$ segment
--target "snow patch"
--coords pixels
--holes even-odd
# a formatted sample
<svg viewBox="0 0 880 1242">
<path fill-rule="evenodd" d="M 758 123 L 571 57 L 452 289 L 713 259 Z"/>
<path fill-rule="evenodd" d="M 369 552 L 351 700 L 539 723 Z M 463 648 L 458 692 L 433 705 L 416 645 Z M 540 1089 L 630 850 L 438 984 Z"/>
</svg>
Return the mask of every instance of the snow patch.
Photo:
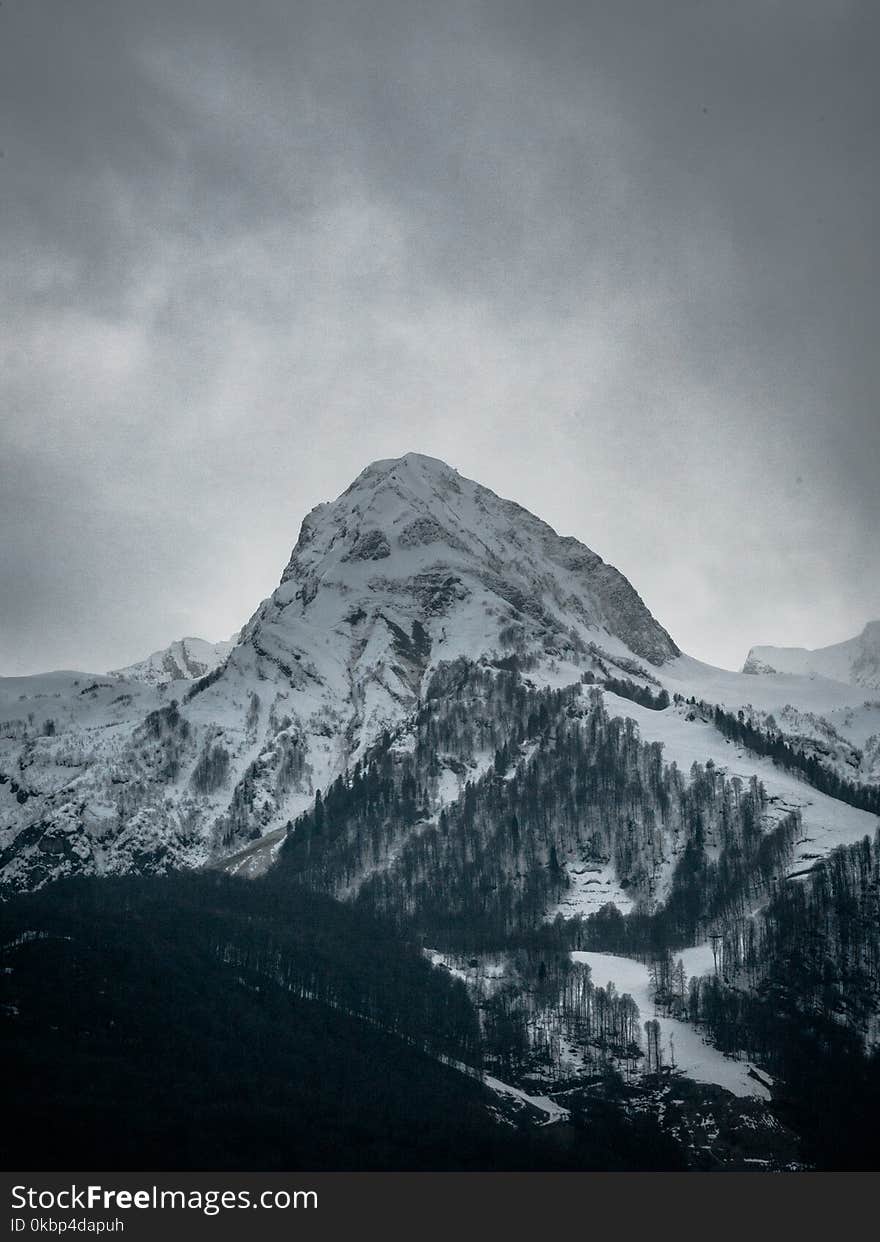
<svg viewBox="0 0 880 1242">
<path fill-rule="evenodd" d="M 687 1023 L 663 1015 L 656 1010 L 647 967 L 642 962 L 609 954 L 572 950 L 571 958 L 590 967 L 594 985 L 604 987 L 612 981 L 619 993 L 628 993 L 638 1006 L 642 1023 L 656 1017 L 660 1024 L 661 1051 L 664 1064 L 699 1082 L 718 1084 L 738 1096 L 755 1096 L 762 1099 L 770 1099 L 770 1092 L 765 1084 L 752 1076 L 750 1064 L 726 1057 L 720 1051 L 704 1041 L 697 1030 Z M 699 952 L 692 950 L 691 964 L 705 961 L 705 946 L 700 946 Z"/>
</svg>

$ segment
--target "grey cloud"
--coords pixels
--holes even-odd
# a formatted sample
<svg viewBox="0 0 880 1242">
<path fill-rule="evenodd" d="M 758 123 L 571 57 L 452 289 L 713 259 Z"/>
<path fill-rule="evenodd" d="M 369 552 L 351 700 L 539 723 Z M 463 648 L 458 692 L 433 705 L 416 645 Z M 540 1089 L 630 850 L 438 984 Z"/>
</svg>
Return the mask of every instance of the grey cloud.
<svg viewBox="0 0 880 1242">
<path fill-rule="evenodd" d="M 0 9 L 5 279 L 3 365 L 4 582 L 0 619 L 0 673 L 54 665 L 120 665 L 186 631 L 226 636 L 273 586 L 306 509 L 342 490 L 367 460 L 419 448 L 512 496 L 620 565 L 685 649 L 733 665 L 753 642 L 823 643 L 844 637 L 880 611 L 876 317 L 876 11 L 856 3 L 445 3 L 170 2 L 9 3 Z"/>
</svg>

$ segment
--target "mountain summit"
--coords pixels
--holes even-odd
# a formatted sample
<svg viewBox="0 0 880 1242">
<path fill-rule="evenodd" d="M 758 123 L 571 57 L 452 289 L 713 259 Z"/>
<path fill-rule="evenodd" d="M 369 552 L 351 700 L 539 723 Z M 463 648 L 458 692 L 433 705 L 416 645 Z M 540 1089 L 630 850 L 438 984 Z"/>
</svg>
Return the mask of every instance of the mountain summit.
<svg viewBox="0 0 880 1242">
<path fill-rule="evenodd" d="M 558 536 L 548 525 L 518 505 L 465 478 L 441 461 L 412 453 L 400 458 L 376 462 L 366 468 L 336 502 L 316 507 L 306 518 L 278 590 L 252 623 L 250 635 L 266 636 L 285 612 L 284 628 L 298 630 L 292 618 L 309 628 L 315 620 L 356 629 L 362 641 L 374 621 L 417 624 L 440 658 L 500 654 L 575 653 L 590 641 L 610 642 L 658 666 L 680 652 L 623 575 L 574 538 Z M 356 595 L 367 616 L 349 606 Z"/>
<path fill-rule="evenodd" d="M 239 682 L 272 681 L 323 740 L 310 747 L 315 780 L 320 785 L 360 756 L 385 730 L 397 728 L 420 701 L 435 669 L 456 660 L 517 660 L 522 667 L 549 670 L 563 680 L 577 680 L 591 650 L 658 665 L 680 654 L 624 576 L 575 539 L 561 537 L 528 511 L 459 474 L 442 461 L 413 453 L 369 465 L 337 500 L 309 512 L 278 588 L 242 629 L 239 643 L 208 694 L 208 701 Z"/>
</svg>

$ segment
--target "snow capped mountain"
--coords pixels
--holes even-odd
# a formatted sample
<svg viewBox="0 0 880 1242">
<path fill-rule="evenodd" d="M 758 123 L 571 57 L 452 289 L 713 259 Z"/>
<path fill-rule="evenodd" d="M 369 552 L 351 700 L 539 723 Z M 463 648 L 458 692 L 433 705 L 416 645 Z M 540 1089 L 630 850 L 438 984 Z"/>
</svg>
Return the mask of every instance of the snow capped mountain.
<svg viewBox="0 0 880 1242">
<path fill-rule="evenodd" d="M 123 680 L 142 681 L 148 684 L 200 678 L 213 671 L 224 662 L 231 651 L 237 635 L 231 640 L 212 643 L 198 637 L 185 637 L 152 654 L 144 660 L 123 668 L 109 671 L 108 675 Z"/>
<path fill-rule="evenodd" d="M 354 595 L 371 606 L 370 622 L 387 610 L 425 625 L 433 642 L 446 645 L 442 658 L 480 655 L 494 648 L 498 651 L 577 650 L 587 638 L 599 638 L 658 665 L 680 653 L 672 640 L 652 616 L 624 576 L 575 539 L 562 537 L 521 507 L 464 478 L 440 461 L 411 453 L 401 459 L 377 462 L 367 468 L 334 504 L 318 506 L 305 520 L 295 549 L 272 601 L 276 610 L 264 609 L 250 635 L 311 624 L 316 598 L 348 627 L 359 625 L 349 606 Z M 276 617 L 289 608 L 298 621 L 276 626 Z"/>
<path fill-rule="evenodd" d="M 742 671 L 749 674 L 794 674 L 802 676 L 827 678 L 875 690 L 880 689 L 880 619 L 868 623 L 860 634 L 843 642 L 814 650 L 765 646 L 753 647 L 749 652 Z"/>
<path fill-rule="evenodd" d="M 68 871 L 118 871 L 199 865 L 278 831 L 386 731 L 404 730 L 436 668 L 458 659 L 517 662 L 539 683 L 571 684 L 598 657 L 644 672 L 678 656 L 678 649 L 623 576 L 575 539 L 561 537 L 539 519 L 431 458 L 413 454 L 369 465 L 338 500 L 308 514 L 278 588 L 244 627 L 234 647 L 185 639 L 139 664 L 99 677 L 73 673 L 0 680 L 0 871 L 6 884 L 31 886 Z M 450 797 L 457 794 L 462 778 L 450 776 Z"/>
<path fill-rule="evenodd" d="M 102 676 L 66 672 L 0 680 L 0 887 L 34 887 L 57 875 L 202 866 L 231 856 L 245 872 L 269 865 L 289 823 L 381 740 L 402 754 L 415 745 L 415 720 L 441 684 L 453 695 L 458 667 L 514 670 L 524 689 L 559 688 L 590 680 L 634 678 L 640 685 L 757 712 L 779 713 L 789 703 L 822 719 L 847 746 L 846 763 L 878 730 L 877 712 L 863 708 L 864 691 L 836 682 L 724 673 L 684 656 L 623 575 L 574 538 L 559 536 L 540 519 L 432 458 L 411 454 L 369 465 L 339 498 L 308 513 L 278 587 L 243 627 L 235 644 L 183 639 L 139 664 Z M 604 696 L 610 713 L 635 718 L 646 739 L 667 742 L 679 764 L 688 755 L 722 765 L 732 757 L 722 737 L 688 722 L 681 703 L 663 711 L 643 710 L 609 690 Z M 435 812 L 456 798 L 493 760 L 477 743 L 466 755 L 437 755 Z M 866 813 L 845 807 L 837 836 L 848 840 L 864 834 Z M 799 785 L 793 776 L 783 790 L 790 803 Z"/>
<path fill-rule="evenodd" d="M 335 503 L 318 507 L 307 516 L 278 589 L 245 626 L 231 666 L 276 677 L 334 710 L 347 700 L 353 708 L 347 726 L 353 754 L 416 702 L 426 675 L 441 661 L 487 657 L 579 664 L 592 643 L 625 658 L 638 657 L 656 666 L 678 655 L 678 649 L 624 577 L 574 538 L 564 538 L 519 506 L 466 479 L 440 461 L 414 454 L 370 465 Z"/>
</svg>

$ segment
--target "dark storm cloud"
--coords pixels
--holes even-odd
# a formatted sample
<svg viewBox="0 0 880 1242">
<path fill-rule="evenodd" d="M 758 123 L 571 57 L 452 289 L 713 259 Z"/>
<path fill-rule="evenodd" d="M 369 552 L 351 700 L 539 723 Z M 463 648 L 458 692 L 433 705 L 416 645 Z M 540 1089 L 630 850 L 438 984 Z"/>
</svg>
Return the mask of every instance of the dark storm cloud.
<svg viewBox="0 0 880 1242">
<path fill-rule="evenodd" d="M 876 9 L 857 3 L 381 3 L 181 2 L 9 3 L 0 8 L 4 286 L 2 511 L 4 522 L 0 673 L 60 664 L 99 668 L 133 659 L 188 630 L 219 638 L 236 627 L 275 583 L 305 510 L 341 490 L 367 460 L 420 448 L 513 497 L 620 565 L 686 650 L 734 664 L 752 642 L 820 643 L 844 637 L 880 611 L 876 325 Z"/>
</svg>

